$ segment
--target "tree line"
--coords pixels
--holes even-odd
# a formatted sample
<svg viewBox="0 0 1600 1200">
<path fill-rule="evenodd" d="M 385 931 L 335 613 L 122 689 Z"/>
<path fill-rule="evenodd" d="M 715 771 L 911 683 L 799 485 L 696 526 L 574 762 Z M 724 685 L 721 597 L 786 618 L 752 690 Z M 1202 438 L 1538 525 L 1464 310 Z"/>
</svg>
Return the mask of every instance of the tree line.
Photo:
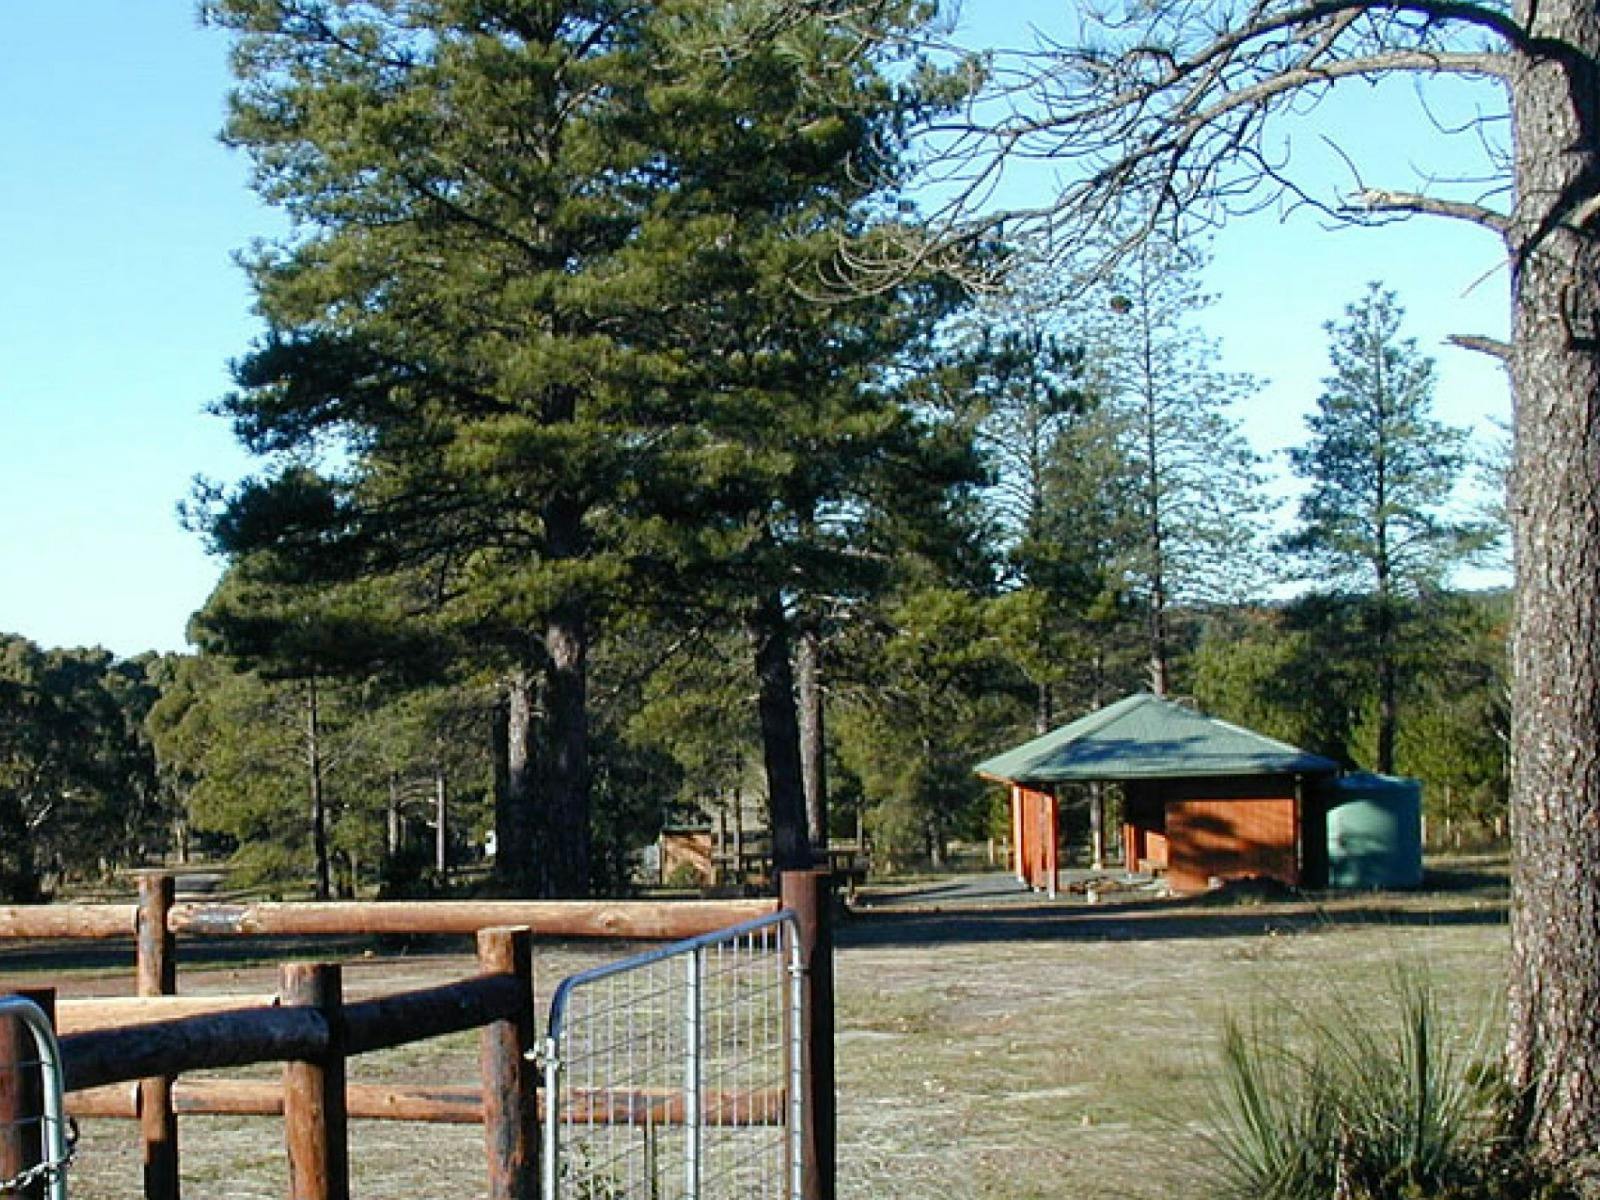
<svg viewBox="0 0 1600 1200">
<path fill-rule="evenodd" d="M 1398 301 L 1376 285 L 1331 326 L 1331 376 L 1294 467 L 1308 483 L 1295 532 L 1275 543 L 1265 529 L 1260 460 L 1240 435 L 1237 407 L 1257 383 L 1222 371 L 1203 327 L 1203 246 L 1147 235 L 1107 273 L 1039 260 L 997 238 L 964 249 L 971 266 L 1009 263 L 1008 287 L 976 300 L 930 268 L 862 288 L 846 273 L 917 238 L 913 131 L 971 99 L 974 76 L 918 49 L 931 15 L 915 3 L 823 14 L 802 5 L 222 2 L 205 10 L 234 40 L 237 84 L 225 137 L 251 157 L 257 191 L 291 217 L 291 233 L 246 257 L 266 333 L 233 366 L 237 389 L 215 405 L 263 468 L 241 484 L 200 487 L 186 516 L 229 566 L 191 630 L 198 657 L 150 661 L 148 711 L 117 710 L 149 794 L 177 847 L 199 830 L 263 878 L 307 876 L 319 896 L 376 875 L 424 874 L 403 832 L 414 793 L 434 796 L 432 873 L 449 865 L 451 838 L 494 831 L 496 886 L 508 892 L 569 896 L 620 885 L 628 854 L 665 820 L 763 794 L 777 867 L 801 865 L 833 826 L 862 821 L 891 855 L 935 853 L 949 837 L 987 830 L 992 800 L 968 769 L 981 754 L 1139 687 L 1187 696 L 1349 763 L 1422 773 L 1482 817 L 1504 798 L 1499 603 L 1448 593 L 1449 569 L 1493 536 L 1488 524 L 1451 519 L 1450 493 L 1467 462 L 1462 435 L 1431 419 L 1432 363 L 1401 335 Z M 1323 585 L 1294 602 L 1260 603 L 1288 562 Z M 49 804 L 35 783 L 5 792 L 21 829 Z M 62 865 L 30 834 L 33 888 Z M 115 842 L 124 857 L 161 844 L 147 831 Z M 16 779 L 38 768 L 17 732 Z M 1417 670 L 1448 650 L 1459 671 Z"/>
<path fill-rule="evenodd" d="M 1375 285 L 1329 325 L 1330 372 L 1293 464 L 1306 483 L 1293 530 L 1273 536 L 1262 518 L 1261 465 L 1238 432 L 1237 402 L 1254 384 L 1214 373 L 1217 347 L 1203 335 L 1196 252 L 1166 245 L 1072 303 L 1043 273 L 1023 275 L 1010 292 L 940 308 L 916 347 L 860 381 L 898 441 L 864 470 L 861 498 L 796 539 L 759 577 L 769 592 L 741 605 L 726 575 L 643 584 L 649 564 L 623 560 L 636 591 L 607 599 L 586 621 L 582 840 L 550 815 L 543 771 L 556 714 L 543 681 L 496 636 L 487 598 L 430 596 L 414 568 L 325 579 L 284 569 L 280 549 L 238 555 L 189 629 L 199 653 L 116 661 L 103 651 L 45 651 L 12 637 L 0 665 L 7 700 L 0 816 L 13 829 L 4 885 L 13 899 L 152 857 L 229 856 L 240 878 L 329 896 L 377 886 L 384 894 L 438 894 L 495 833 L 494 886 L 503 891 L 569 894 L 626 890 L 635 856 L 667 823 L 710 819 L 772 794 L 774 692 L 792 708 L 796 809 L 791 836 L 805 848 L 865 829 L 885 864 L 936 858 L 951 839 L 1005 835 L 1000 796 L 970 773 L 977 757 L 1141 688 L 1195 699 L 1204 709 L 1348 764 L 1420 776 L 1438 830 L 1499 832 L 1507 797 L 1506 594 L 1449 591 L 1448 570 L 1491 540 L 1496 521 L 1451 519 L 1451 494 L 1470 462 L 1463 434 L 1433 419 L 1431 362 L 1405 335 L 1396 298 Z M 847 428 L 817 436 L 803 470 L 844 478 Z M 683 510 L 671 534 L 686 539 L 728 535 L 717 512 Z M 271 483 L 277 490 L 332 486 L 296 461 Z M 1260 598 L 1297 572 L 1321 582 L 1283 601 Z M 527 820 L 524 843 L 500 841 L 514 820 Z M 245 510 L 224 500 L 206 516 L 219 522 Z M 750 618 L 757 604 L 771 604 L 770 626 Z M 785 570 L 809 587 L 773 585 Z"/>
</svg>

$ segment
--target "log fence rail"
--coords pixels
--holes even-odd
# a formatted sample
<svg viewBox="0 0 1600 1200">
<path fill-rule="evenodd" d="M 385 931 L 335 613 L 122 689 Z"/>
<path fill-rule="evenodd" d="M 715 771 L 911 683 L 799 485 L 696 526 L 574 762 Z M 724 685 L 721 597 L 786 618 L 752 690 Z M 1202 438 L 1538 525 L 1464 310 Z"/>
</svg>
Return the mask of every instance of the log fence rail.
<svg viewBox="0 0 1600 1200">
<path fill-rule="evenodd" d="M 345 1122 L 353 1118 L 484 1124 L 490 1200 L 531 1200 L 540 1194 L 535 1014 L 532 985 L 532 940 L 536 937 L 682 941 L 793 908 L 800 934 L 805 1035 L 802 1080 L 807 1118 L 799 1139 L 806 1169 L 802 1200 L 831 1200 L 833 1195 L 832 974 L 826 872 L 794 872 L 783 879 L 782 900 L 696 901 L 666 903 L 477 901 L 286 904 L 179 904 L 169 873 L 141 873 L 138 905 L 0 906 L 0 939 L 134 939 L 137 997 L 61 1001 L 58 1026 L 69 1111 L 75 1116 L 135 1118 L 140 1123 L 145 1200 L 179 1200 L 178 1114 L 283 1115 L 289 1152 L 292 1200 L 348 1200 Z M 376 934 L 471 934 L 477 938 L 480 975 L 455 983 L 345 1004 L 337 965 L 284 963 L 276 997 L 177 996 L 178 938 L 356 936 Z M 479 1029 L 482 1087 L 396 1087 L 347 1084 L 345 1058 L 469 1029 Z M 685 1120 L 680 1097 L 606 1091 L 565 1097 L 595 1124 L 624 1120 L 644 1104 L 668 1123 Z M 761 1093 L 703 1097 L 701 1118 L 708 1123 L 776 1123 L 787 1119 L 790 1098 L 769 1088 Z M 272 1061 L 285 1063 L 283 1082 L 178 1079 L 187 1072 Z M 9 1046 L 0 1027 L 0 1069 Z"/>
</svg>

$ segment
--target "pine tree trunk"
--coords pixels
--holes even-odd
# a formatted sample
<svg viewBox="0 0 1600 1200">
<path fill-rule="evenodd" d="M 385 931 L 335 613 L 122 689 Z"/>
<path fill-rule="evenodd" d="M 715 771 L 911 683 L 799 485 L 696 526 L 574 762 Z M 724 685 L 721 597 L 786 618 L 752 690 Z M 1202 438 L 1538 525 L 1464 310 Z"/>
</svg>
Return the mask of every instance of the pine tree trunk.
<svg viewBox="0 0 1600 1200">
<path fill-rule="evenodd" d="M 1518 218 L 1511 232 L 1516 453 L 1512 505 L 1518 593 L 1513 642 L 1512 904 L 1508 1050 L 1511 1078 L 1528 1101 L 1533 1133 L 1546 1153 L 1569 1162 L 1600 1147 L 1600 834 L 1600 426 L 1600 260 L 1591 229 L 1581 233 L 1549 216 L 1549 206 L 1592 200 L 1600 175 L 1600 117 L 1593 65 L 1600 52 L 1600 12 L 1593 3 L 1519 1 L 1517 18 L 1532 23 L 1532 34 L 1570 45 L 1584 57 L 1578 66 L 1522 60 L 1513 83 Z"/>
<path fill-rule="evenodd" d="M 1157 420 L 1159 375 L 1148 303 L 1153 286 L 1147 277 L 1148 264 L 1143 255 L 1139 261 L 1141 295 L 1144 299 L 1140 351 L 1142 436 L 1144 443 L 1145 534 L 1149 573 L 1148 623 L 1149 683 L 1153 695 L 1165 697 L 1170 689 L 1166 540 L 1169 500 L 1165 472 L 1165 456 Z"/>
<path fill-rule="evenodd" d="M 1386 578 L 1380 582 L 1375 618 L 1379 708 L 1376 753 L 1376 772 L 1387 775 L 1394 775 L 1398 719 L 1398 671 L 1393 600 Z"/>
<path fill-rule="evenodd" d="M 813 847 L 825 847 L 828 839 L 828 800 L 826 770 L 826 739 L 821 636 L 814 621 L 807 621 L 800 628 L 796 654 L 802 770 L 806 802 L 808 834 Z"/>
<path fill-rule="evenodd" d="M 765 596 L 749 614 L 746 622 L 754 647 L 758 686 L 758 706 L 769 800 L 769 814 L 774 872 L 808 868 L 812 861 L 807 830 L 798 716 L 790 656 L 790 631 L 780 598 L 775 594 Z"/>
<path fill-rule="evenodd" d="M 536 755 L 535 751 L 536 695 L 534 680 L 527 672 L 517 672 L 507 681 L 505 695 L 496 712 L 496 793 L 495 816 L 496 842 L 495 879 L 501 891 L 527 896 L 537 892 L 534 865 L 535 788 Z"/>
<path fill-rule="evenodd" d="M 548 882 L 548 895 L 559 898 L 575 898 L 589 895 L 591 846 L 588 755 L 587 670 L 587 640 L 584 620 L 577 608 L 565 608 L 552 617 L 546 628 L 545 645 L 549 660 L 547 670 L 547 761 L 543 778 L 548 836 L 545 876 Z"/>
<path fill-rule="evenodd" d="M 402 826 L 398 777 L 390 771 L 387 782 L 386 828 L 386 854 L 391 861 L 400 854 L 402 840 Z"/>
<path fill-rule="evenodd" d="M 306 752 L 308 779 L 310 832 L 314 864 L 314 896 L 319 901 L 328 900 L 332 894 L 320 734 L 319 698 L 316 680 L 312 677 L 307 685 L 306 722 Z"/>
<path fill-rule="evenodd" d="M 435 844 L 434 867 L 441 880 L 448 878 L 449 864 L 449 835 L 448 830 L 449 796 L 448 780 L 442 763 L 436 759 L 434 764 L 435 806 Z"/>
</svg>

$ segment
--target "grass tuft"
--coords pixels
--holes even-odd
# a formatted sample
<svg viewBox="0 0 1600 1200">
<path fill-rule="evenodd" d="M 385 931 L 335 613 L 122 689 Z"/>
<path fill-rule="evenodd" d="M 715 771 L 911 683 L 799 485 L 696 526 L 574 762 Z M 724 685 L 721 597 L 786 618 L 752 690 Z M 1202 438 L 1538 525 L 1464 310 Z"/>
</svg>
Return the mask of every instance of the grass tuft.
<svg viewBox="0 0 1600 1200">
<path fill-rule="evenodd" d="M 1453 1022 L 1441 1011 L 1436 988 L 1421 969 L 1400 966 L 1393 971 L 1383 1013 L 1368 1011 L 1335 998 L 1302 1008 L 1289 1020 L 1281 1007 L 1225 1017 L 1212 1108 L 1205 1136 L 1213 1152 L 1211 1195 L 1217 1200 L 1526 1200 L 1560 1200 L 1573 1194 L 1559 1178 L 1537 1165 L 1509 1120 L 1497 1071 L 1487 1066 L 1495 1021 Z"/>
</svg>

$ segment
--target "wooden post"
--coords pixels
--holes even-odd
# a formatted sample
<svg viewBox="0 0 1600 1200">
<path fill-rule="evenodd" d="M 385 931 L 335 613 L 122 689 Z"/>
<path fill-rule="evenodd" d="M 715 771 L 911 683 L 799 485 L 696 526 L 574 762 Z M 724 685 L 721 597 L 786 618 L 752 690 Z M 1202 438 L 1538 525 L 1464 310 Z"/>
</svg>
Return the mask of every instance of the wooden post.
<svg viewBox="0 0 1600 1200">
<path fill-rule="evenodd" d="M 136 923 L 136 991 L 140 997 L 170 996 L 176 993 L 175 939 L 167 921 L 174 901 L 174 878 L 166 872 L 154 871 L 138 873 L 139 902 Z M 178 1200 L 180 1191 L 177 1123 L 171 1100 L 172 1078 L 154 1077 L 139 1082 L 143 1185 L 144 1200 Z"/>
<path fill-rule="evenodd" d="M 481 972 L 513 976 L 525 993 L 515 1016 L 490 1023 L 480 1033 L 483 1116 L 488 1162 L 488 1200 L 536 1200 L 539 1195 L 539 1139 L 536 1090 L 537 1068 L 528 1056 L 535 1046 L 536 1030 L 532 981 L 532 932 L 526 927 L 481 929 L 476 938 Z"/>
<path fill-rule="evenodd" d="M 9 1179 L 43 1161 L 46 1148 L 42 1118 L 44 1110 L 42 1071 L 22 1065 L 38 1060 L 31 1034 L 20 1020 L 0 1020 L 0 1180 Z M 15 993 L 39 1006 L 54 1024 L 55 989 L 20 990 Z M 16 1194 L 20 1200 L 39 1200 L 46 1195 L 46 1186 L 41 1182 Z"/>
<path fill-rule="evenodd" d="M 1046 887 L 1048 899 L 1056 899 L 1059 893 L 1059 800 L 1053 789 L 1046 794 L 1045 804 L 1046 846 Z"/>
<path fill-rule="evenodd" d="M 309 1007 L 321 1012 L 329 1031 L 328 1049 L 319 1059 L 286 1062 L 284 1068 L 284 1120 L 289 1162 L 289 1200 L 346 1200 L 350 1199 L 341 972 L 337 964 L 289 963 L 280 967 L 280 991 L 284 1007 Z"/>
<path fill-rule="evenodd" d="M 1018 880 L 1025 885 L 1030 885 L 1031 881 L 1025 861 L 1026 845 L 1022 792 L 1019 785 L 1013 784 L 1010 790 L 1012 826 L 1013 864 L 1013 872 Z"/>
<path fill-rule="evenodd" d="M 1104 782 L 1090 782 L 1091 856 L 1091 866 L 1096 871 L 1106 870 L 1107 846 L 1105 820 L 1106 800 Z"/>
<path fill-rule="evenodd" d="M 804 1125 L 802 1133 L 803 1200 L 834 1200 L 836 1193 L 837 1103 L 835 1085 L 834 1034 L 834 985 L 831 876 L 824 870 L 786 871 L 781 878 L 781 895 L 784 907 L 796 912 L 803 975 L 802 1052 Z"/>
</svg>

